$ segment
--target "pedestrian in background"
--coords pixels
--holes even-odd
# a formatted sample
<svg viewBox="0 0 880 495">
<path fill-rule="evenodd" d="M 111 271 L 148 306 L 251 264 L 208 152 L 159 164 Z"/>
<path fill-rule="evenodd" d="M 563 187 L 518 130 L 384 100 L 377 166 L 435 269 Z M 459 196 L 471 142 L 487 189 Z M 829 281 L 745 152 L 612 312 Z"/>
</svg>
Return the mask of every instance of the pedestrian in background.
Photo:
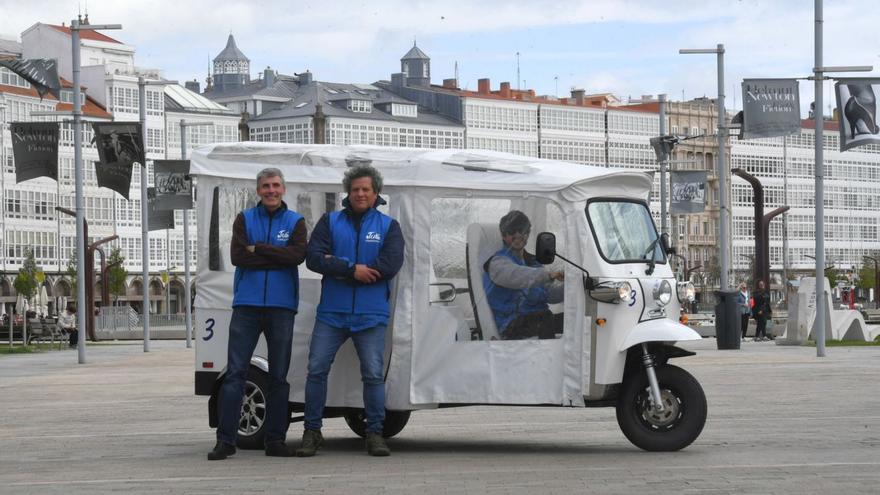
<svg viewBox="0 0 880 495">
<path fill-rule="evenodd" d="M 76 326 L 76 306 L 72 303 L 68 303 L 64 311 L 59 316 L 57 324 L 61 331 L 69 337 L 69 348 L 75 348 L 78 344 L 78 334 Z"/>
<path fill-rule="evenodd" d="M 771 307 L 769 294 L 767 291 L 763 280 L 759 280 L 755 291 L 753 295 L 754 301 L 754 308 L 752 308 L 753 314 L 757 325 L 754 342 L 770 340 L 766 334 L 767 321 L 771 316 Z"/>
<path fill-rule="evenodd" d="M 746 337 L 749 321 L 751 313 L 750 298 L 746 283 L 742 282 L 739 287 L 740 291 L 737 296 L 737 304 L 741 317 L 741 340 L 744 341 Z"/>
</svg>

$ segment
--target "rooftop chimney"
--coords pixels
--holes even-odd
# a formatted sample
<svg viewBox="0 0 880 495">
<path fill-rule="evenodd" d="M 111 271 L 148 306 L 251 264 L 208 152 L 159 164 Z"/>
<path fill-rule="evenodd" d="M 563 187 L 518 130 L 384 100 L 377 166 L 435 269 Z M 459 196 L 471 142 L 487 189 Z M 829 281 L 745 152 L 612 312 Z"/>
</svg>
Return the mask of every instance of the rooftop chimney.
<svg viewBox="0 0 880 495">
<path fill-rule="evenodd" d="M 313 79 L 313 75 L 310 71 L 306 71 L 298 74 L 298 81 L 300 86 L 306 86 L 312 84 Z"/>
<path fill-rule="evenodd" d="M 491 90 L 490 89 L 490 78 L 482 78 L 478 80 L 478 94 L 490 94 Z"/>
<path fill-rule="evenodd" d="M 571 89 L 571 96 L 575 101 L 576 105 L 581 106 L 585 103 L 584 102 L 585 90 L 581 89 Z"/>
<path fill-rule="evenodd" d="M 500 85 L 500 96 L 504 98 L 509 98 L 511 97 L 511 93 L 510 84 L 509 82 L 502 82 Z"/>
<path fill-rule="evenodd" d="M 200 93 L 200 84 L 197 79 L 193 79 L 195 80 L 185 82 L 185 88 L 196 93 Z"/>
<path fill-rule="evenodd" d="M 448 79 L 443 79 L 443 85 L 442 83 L 443 88 L 452 89 L 457 89 L 457 80 L 454 78 L 450 78 Z"/>
<path fill-rule="evenodd" d="M 264 79 L 265 87 L 269 87 L 273 85 L 275 81 L 275 76 L 276 74 L 274 70 L 267 66 L 267 67 L 264 71 Z"/>
</svg>

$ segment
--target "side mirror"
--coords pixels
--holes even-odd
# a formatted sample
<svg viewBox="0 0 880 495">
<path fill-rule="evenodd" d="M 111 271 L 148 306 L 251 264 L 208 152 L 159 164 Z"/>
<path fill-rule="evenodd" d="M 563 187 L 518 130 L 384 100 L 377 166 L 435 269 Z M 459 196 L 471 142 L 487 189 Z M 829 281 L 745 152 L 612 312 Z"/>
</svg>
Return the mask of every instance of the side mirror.
<svg viewBox="0 0 880 495">
<path fill-rule="evenodd" d="M 669 255 L 670 254 L 676 254 L 676 249 L 670 245 L 670 242 L 668 233 L 663 233 L 660 238 L 661 246 L 665 254 Z"/>
<path fill-rule="evenodd" d="M 556 246 L 555 236 L 553 233 L 543 232 L 538 235 L 536 241 L 535 255 L 538 262 L 542 264 L 550 264 L 554 262 L 556 254 L 555 244 Z"/>
</svg>

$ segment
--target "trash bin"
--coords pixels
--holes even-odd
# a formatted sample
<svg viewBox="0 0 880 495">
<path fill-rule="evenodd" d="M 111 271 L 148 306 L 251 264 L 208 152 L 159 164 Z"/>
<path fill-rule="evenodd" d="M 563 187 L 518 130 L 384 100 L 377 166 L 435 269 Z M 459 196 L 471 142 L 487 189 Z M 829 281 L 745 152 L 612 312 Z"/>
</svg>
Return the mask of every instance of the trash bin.
<svg viewBox="0 0 880 495">
<path fill-rule="evenodd" d="M 717 347 L 720 350 L 740 349 L 741 338 L 740 317 L 737 306 L 737 299 L 738 291 L 734 290 L 720 290 L 714 292 L 717 302 L 715 306 L 715 323 Z"/>
</svg>

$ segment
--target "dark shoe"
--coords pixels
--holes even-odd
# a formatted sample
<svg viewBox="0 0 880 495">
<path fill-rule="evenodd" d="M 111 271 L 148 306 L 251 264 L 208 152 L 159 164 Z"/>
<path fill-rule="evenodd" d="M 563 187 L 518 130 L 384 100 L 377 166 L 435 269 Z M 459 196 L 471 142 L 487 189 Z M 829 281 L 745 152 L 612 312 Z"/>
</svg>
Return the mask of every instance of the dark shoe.
<svg viewBox="0 0 880 495">
<path fill-rule="evenodd" d="M 236 449 L 234 445 L 226 444 L 218 440 L 212 451 L 207 454 L 207 460 L 222 460 L 236 453 Z"/>
<path fill-rule="evenodd" d="M 369 455 L 374 456 L 390 456 L 390 450 L 381 434 L 368 432 L 366 435 L 366 448 Z"/>
<path fill-rule="evenodd" d="M 295 450 L 293 447 L 289 446 L 283 442 L 274 442 L 265 445 L 265 455 L 275 457 L 291 457 L 295 455 Z"/>
<path fill-rule="evenodd" d="M 303 434 L 302 441 L 300 448 L 296 450 L 295 455 L 298 457 L 313 457 L 323 444 L 323 436 L 319 430 L 312 430 L 306 429 Z"/>
</svg>

